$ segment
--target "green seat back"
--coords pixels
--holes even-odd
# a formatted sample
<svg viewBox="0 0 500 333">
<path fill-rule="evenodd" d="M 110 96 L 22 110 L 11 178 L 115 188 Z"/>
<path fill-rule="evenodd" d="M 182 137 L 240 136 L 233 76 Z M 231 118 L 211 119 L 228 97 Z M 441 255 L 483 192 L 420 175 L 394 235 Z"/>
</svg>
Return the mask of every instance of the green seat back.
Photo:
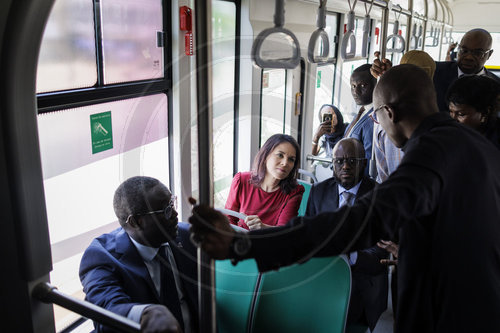
<svg viewBox="0 0 500 333">
<path fill-rule="evenodd" d="M 324 332 L 344 332 L 350 294 L 351 278 L 350 268 L 346 261 L 340 256 L 335 257 L 313 258 L 303 264 L 284 267 L 279 270 L 262 274 L 259 292 L 256 302 L 252 326 L 252 332 L 260 333 L 267 332 L 285 332 L 289 333 L 300 332 L 313 332 L 317 333 Z"/>
<path fill-rule="evenodd" d="M 219 333 L 232 333 L 237 332 L 246 333 L 249 322 L 251 308 L 254 301 L 255 288 L 259 274 L 256 263 L 253 259 L 240 261 L 235 267 L 230 260 L 218 261 L 215 262 L 216 311 L 217 317 L 217 325 Z"/>
<path fill-rule="evenodd" d="M 308 199 L 309 195 L 311 190 L 312 184 L 309 183 L 301 180 L 298 180 L 298 183 L 303 186 L 304 186 L 305 190 L 303 194 L 301 202 L 298 213 L 298 216 L 304 216 L 306 211 Z"/>
</svg>

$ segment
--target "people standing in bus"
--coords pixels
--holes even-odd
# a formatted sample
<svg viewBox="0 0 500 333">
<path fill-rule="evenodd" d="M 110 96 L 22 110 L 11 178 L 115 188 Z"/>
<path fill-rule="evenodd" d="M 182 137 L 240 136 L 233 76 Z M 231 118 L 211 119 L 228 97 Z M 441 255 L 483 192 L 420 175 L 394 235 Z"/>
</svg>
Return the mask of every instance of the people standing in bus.
<svg viewBox="0 0 500 333">
<path fill-rule="evenodd" d="M 499 82 L 500 80 L 496 75 L 488 71 L 484 66 L 485 63 L 490 57 L 493 52 L 492 45 L 492 38 L 489 32 L 483 29 L 476 28 L 469 31 L 464 35 L 458 47 L 458 57 L 456 62 L 452 61 L 436 62 L 436 69 L 434 77 L 434 83 L 439 111 L 448 112 L 448 107 L 445 100 L 445 96 L 448 89 L 452 82 L 463 75 L 482 75 L 487 76 Z M 383 59 L 379 61 L 375 60 L 371 70 L 372 74 L 377 78 L 392 66 L 391 62 L 387 59 Z"/>
<path fill-rule="evenodd" d="M 374 154 L 377 172 L 377 176 L 376 180 L 380 183 L 386 180 L 389 176 L 399 165 L 405 153 L 399 148 L 394 145 L 376 118 L 376 115 L 372 115 L 372 120 L 374 121 L 373 138 Z M 399 64 L 414 64 L 425 70 L 431 78 L 433 78 L 436 66 L 434 60 L 426 52 L 418 50 L 411 50 L 404 54 Z M 380 63 L 379 56 L 380 52 L 375 52 L 375 59 L 372 68 L 378 63 Z"/>
<path fill-rule="evenodd" d="M 500 149 L 500 119 L 498 116 L 498 111 L 500 92 L 500 83 L 486 76 L 464 76 L 453 82 L 448 91 L 446 97 L 451 117 L 459 122 L 480 132 L 498 148 Z"/>
<path fill-rule="evenodd" d="M 300 148 L 297 142 L 292 136 L 283 134 L 275 134 L 268 139 L 261 148 L 254 159 L 252 172 L 239 172 L 234 177 L 230 189 L 225 208 L 234 211 L 247 215 L 244 221 L 238 219 L 234 217 L 229 217 L 232 222 L 243 228 L 252 230 L 283 225 L 298 214 L 299 209 L 304 191 L 304 187 L 296 182 L 300 161 Z"/>
<path fill-rule="evenodd" d="M 331 158 L 333 149 L 336 143 L 342 139 L 345 131 L 346 124 L 344 124 L 343 116 L 338 108 L 330 104 L 323 104 L 320 109 L 318 115 L 320 123 L 314 134 L 312 142 L 312 155 L 323 155 Z"/>
<path fill-rule="evenodd" d="M 376 80 L 370 73 L 371 64 L 364 64 L 355 69 L 352 74 L 350 79 L 351 93 L 358 108 L 355 117 L 346 129 L 344 134 L 344 138 L 355 138 L 362 142 L 365 150 L 366 158 L 370 161 L 372 150 L 373 128 L 373 123 L 369 117 L 369 115 L 373 112 L 372 97 L 374 88 L 376 84 Z M 365 174 L 368 174 L 368 166 L 365 170 Z"/>
<path fill-rule="evenodd" d="M 115 313 L 140 323 L 141 331 L 156 332 L 172 331 L 197 332 L 197 279 L 196 250 L 189 240 L 188 223 L 178 223 L 175 205 L 175 198 L 164 184 L 153 178 L 139 176 L 127 179 L 115 191 L 113 202 L 114 210 L 121 227 L 111 232 L 94 239 L 82 257 L 79 274 L 88 301 Z M 110 328 L 94 322 L 97 332 L 113 332 Z"/>
<path fill-rule="evenodd" d="M 311 217 L 326 212 L 332 212 L 345 205 L 352 206 L 355 201 L 372 190 L 377 185 L 375 181 L 363 174 L 367 163 L 363 146 L 357 139 L 347 138 L 338 142 L 334 148 L 333 153 L 334 176 L 312 186 L 309 196 L 305 217 Z M 351 252 L 348 256 L 352 274 L 352 282 L 347 321 L 347 331 L 349 331 L 349 325 L 359 325 L 366 326 L 373 330 L 380 316 L 387 309 L 388 283 L 387 268 L 379 262 L 388 257 L 388 252 L 375 245 L 367 249 Z"/>
<path fill-rule="evenodd" d="M 396 146 L 404 147 L 405 155 L 397 170 L 370 195 L 366 195 L 356 201 L 352 207 L 343 206 L 334 212 L 323 213 L 312 218 L 301 217 L 292 220 L 285 227 L 241 233 L 234 232 L 223 215 L 206 206 L 195 206 L 191 218 L 193 237 L 208 254 L 217 259 L 233 258 L 237 261 L 247 258 L 255 258 L 260 271 L 274 270 L 315 255 L 333 255 L 362 249 L 367 242 L 373 244 L 380 239 L 392 239 L 399 233 L 398 270 L 398 302 L 395 333 L 440 332 L 492 332 L 500 328 L 500 317 L 496 315 L 500 305 L 500 222 L 500 208 L 497 203 L 500 193 L 500 153 L 485 138 L 472 131 L 464 131 L 462 126 L 438 109 L 431 80 L 425 71 L 413 65 L 406 64 L 392 68 L 381 77 L 374 92 L 375 112 L 382 126 Z M 207 221 L 211 223 L 211 228 L 206 227 Z"/>
</svg>

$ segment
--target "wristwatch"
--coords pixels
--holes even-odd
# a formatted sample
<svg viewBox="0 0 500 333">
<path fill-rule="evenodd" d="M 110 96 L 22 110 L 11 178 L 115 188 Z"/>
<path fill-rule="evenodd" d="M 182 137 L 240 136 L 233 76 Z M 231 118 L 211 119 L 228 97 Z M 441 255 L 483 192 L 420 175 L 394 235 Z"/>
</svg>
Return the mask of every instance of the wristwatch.
<svg viewBox="0 0 500 333">
<path fill-rule="evenodd" d="M 250 250 L 251 246 L 251 241 L 249 237 L 246 233 L 242 233 L 239 232 L 235 233 L 235 234 L 231 244 L 231 250 L 236 257 L 242 257 L 248 254 Z"/>
</svg>

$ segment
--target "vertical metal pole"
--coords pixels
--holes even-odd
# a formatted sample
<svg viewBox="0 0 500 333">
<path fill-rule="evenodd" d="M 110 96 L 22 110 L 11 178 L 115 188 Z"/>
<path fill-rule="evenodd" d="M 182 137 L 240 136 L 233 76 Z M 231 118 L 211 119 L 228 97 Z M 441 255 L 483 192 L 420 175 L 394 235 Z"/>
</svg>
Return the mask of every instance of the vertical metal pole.
<svg viewBox="0 0 500 333">
<path fill-rule="evenodd" d="M 381 48 L 380 52 L 381 52 L 380 58 L 382 59 L 386 58 L 386 47 L 387 42 L 388 26 L 390 11 L 389 4 L 383 11 L 382 15 L 381 30 Z"/>
<path fill-rule="evenodd" d="M 196 63 L 198 126 L 199 172 L 199 200 L 201 204 L 205 204 L 213 206 L 213 166 L 212 143 L 212 90 L 211 83 L 212 77 L 211 68 L 211 19 L 212 15 L 211 8 L 211 1 L 201 0 L 196 0 L 194 13 L 196 25 L 195 45 Z M 205 253 L 198 248 L 198 274 L 199 318 L 200 332 L 215 333 L 215 326 L 214 261 Z"/>
</svg>

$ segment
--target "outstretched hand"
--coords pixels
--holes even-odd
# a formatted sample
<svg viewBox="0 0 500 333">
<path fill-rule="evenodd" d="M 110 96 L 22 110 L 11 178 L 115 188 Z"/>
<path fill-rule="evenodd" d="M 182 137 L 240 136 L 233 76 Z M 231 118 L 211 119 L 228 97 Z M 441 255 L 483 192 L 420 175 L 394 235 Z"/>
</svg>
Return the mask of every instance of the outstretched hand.
<svg viewBox="0 0 500 333">
<path fill-rule="evenodd" d="M 380 263 L 386 265 L 397 265 L 398 253 L 399 245 L 391 241 L 388 241 L 382 240 L 378 242 L 377 241 L 377 246 L 389 252 L 393 256 L 394 260 L 388 259 L 382 259 L 381 258 Z"/>
<path fill-rule="evenodd" d="M 385 58 L 384 57 L 381 61 L 380 58 L 380 52 L 377 50 L 374 54 L 376 58 L 374 60 L 372 65 L 370 69 L 370 73 L 377 79 L 382 75 L 388 70 L 392 68 L 392 64 L 390 60 Z"/>
<path fill-rule="evenodd" d="M 206 205 L 196 205 L 196 200 L 192 198 L 188 199 L 193 206 L 192 213 L 188 220 L 191 225 L 191 239 L 197 247 L 201 247 L 205 252 L 215 259 L 228 259 L 230 246 L 234 236 L 234 231 L 231 227 L 227 217 L 220 212 Z"/>
<path fill-rule="evenodd" d="M 140 322 L 141 328 L 141 332 L 146 333 L 178 333 L 182 332 L 181 328 L 178 322 L 171 312 L 164 305 L 154 304 L 156 305 L 151 305 L 145 308 L 141 316 Z"/>
</svg>

